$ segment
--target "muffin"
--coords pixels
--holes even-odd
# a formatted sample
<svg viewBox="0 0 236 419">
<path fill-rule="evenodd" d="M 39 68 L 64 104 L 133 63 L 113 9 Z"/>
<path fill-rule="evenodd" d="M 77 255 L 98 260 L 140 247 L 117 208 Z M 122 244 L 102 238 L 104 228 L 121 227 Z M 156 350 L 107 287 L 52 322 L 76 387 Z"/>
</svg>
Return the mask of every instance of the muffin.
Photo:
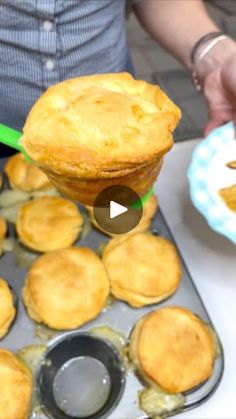
<svg viewBox="0 0 236 419">
<path fill-rule="evenodd" d="M 7 225 L 5 220 L 1 215 L 0 218 L 0 256 L 3 252 L 3 242 L 6 236 L 7 230 Z"/>
<path fill-rule="evenodd" d="M 141 220 L 135 228 L 124 234 L 126 234 L 126 235 L 135 233 L 147 230 L 150 226 L 152 219 L 154 216 L 156 212 L 158 205 L 157 197 L 153 194 L 152 194 L 147 201 L 143 206 L 143 211 Z M 94 216 L 93 207 L 87 206 L 87 209 L 89 216 L 91 222 L 95 228 L 101 231 L 105 234 L 112 237 L 119 236 L 121 236 L 107 231 L 106 231 L 100 226 L 98 224 Z"/>
<path fill-rule="evenodd" d="M 7 229 L 7 225 L 5 220 L 1 215 L 0 218 L 0 242 L 6 237 Z"/>
<path fill-rule="evenodd" d="M 0 191 L 2 189 L 3 183 L 3 177 L 1 173 L 0 174 Z"/>
<path fill-rule="evenodd" d="M 30 317 L 37 322 L 46 324 L 50 328 L 61 330 L 66 329 L 74 329 L 93 319 L 101 312 L 105 305 L 109 292 L 109 281 L 104 267 L 98 256 L 91 250 L 87 248 L 82 248 L 72 247 L 70 248 L 48 253 L 38 258 L 32 265 L 27 275 L 26 281 L 23 290 L 23 300 Z"/>
<path fill-rule="evenodd" d="M 129 350 L 130 357 L 138 369 L 143 378 L 150 384 L 156 384 L 166 391 L 173 394 L 185 392 L 194 388 L 204 382 L 211 376 L 216 355 L 213 335 L 203 321 L 186 308 L 176 307 L 166 307 L 159 310 L 149 313 L 140 320 L 136 324 L 131 335 Z"/>
<path fill-rule="evenodd" d="M 17 232 L 22 243 L 29 248 L 35 251 L 42 252 L 47 252 L 71 246 L 77 239 L 82 229 L 83 219 L 76 205 L 70 201 L 61 197 L 51 197 L 45 196 L 33 200 L 21 206 L 18 212 L 16 227 Z"/>
<path fill-rule="evenodd" d="M 18 153 L 10 157 L 5 166 L 5 173 L 7 174 L 9 182 L 12 188 L 25 192 L 32 192 L 46 190 L 53 188 L 53 186 L 46 175 L 40 169 L 26 161 L 24 157 L 21 153 Z"/>
<path fill-rule="evenodd" d="M 28 367 L 11 352 L 8 350 L 0 349 L 0 385 L 1 389 L 0 394 L 0 412 L 1 418 L 8 419 L 27 419 L 30 411 L 33 384 L 32 375 Z"/>
<path fill-rule="evenodd" d="M 11 291 L 7 283 L 4 279 L 0 278 L 0 303 L 1 301 L 0 308 L 0 339 L 4 337 L 7 333 L 10 326 L 15 316 L 16 312 L 14 305 L 13 296 Z"/>
<path fill-rule="evenodd" d="M 48 176 L 54 185 L 63 193 L 74 200 L 92 206 L 98 193 L 106 187 L 114 185 L 124 185 L 133 189 L 141 196 L 145 194 L 154 182 L 161 168 L 163 157 L 173 145 L 172 133 L 179 121 L 181 113 L 179 109 L 157 85 L 152 85 L 144 81 L 136 80 L 128 73 L 105 74 L 91 75 L 64 81 L 49 88 L 39 99 L 33 107 L 29 114 L 24 127 L 21 143 L 28 155 Z"/>
<path fill-rule="evenodd" d="M 168 240 L 162 237 L 153 235 L 147 232 L 143 233 L 132 234 L 134 235 L 113 238 L 104 249 L 103 254 L 103 261 L 108 274 L 111 286 L 111 292 L 114 297 L 125 301 L 134 307 L 140 307 L 162 301 L 174 293 L 178 287 L 181 277 L 181 270 L 179 258 L 175 246 Z"/>
</svg>

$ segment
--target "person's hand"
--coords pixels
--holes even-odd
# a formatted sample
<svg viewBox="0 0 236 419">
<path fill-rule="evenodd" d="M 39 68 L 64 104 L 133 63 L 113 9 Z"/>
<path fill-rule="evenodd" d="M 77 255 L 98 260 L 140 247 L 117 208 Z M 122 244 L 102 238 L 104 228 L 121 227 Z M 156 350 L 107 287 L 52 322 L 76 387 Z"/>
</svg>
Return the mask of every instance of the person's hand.
<svg viewBox="0 0 236 419">
<path fill-rule="evenodd" d="M 198 71 L 198 76 L 201 82 L 204 96 L 208 105 L 209 119 L 204 131 L 204 135 L 208 135 L 211 130 L 231 120 L 236 121 L 236 42 L 227 39 L 219 45 L 217 49 L 212 52 L 211 56 L 205 58 L 205 62 L 200 63 Z"/>
<path fill-rule="evenodd" d="M 230 60 L 225 62 L 225 63 L 215 70 L 210 72 L 206 77 L 204 82 L 203 93 L 208 105 L 209 113 L 209 120 L 205 128 L 204 133 L 206 136 L 213 129 L 222 124 L 232 120 L 236 121 L 236 53 Z"/>
</svg>

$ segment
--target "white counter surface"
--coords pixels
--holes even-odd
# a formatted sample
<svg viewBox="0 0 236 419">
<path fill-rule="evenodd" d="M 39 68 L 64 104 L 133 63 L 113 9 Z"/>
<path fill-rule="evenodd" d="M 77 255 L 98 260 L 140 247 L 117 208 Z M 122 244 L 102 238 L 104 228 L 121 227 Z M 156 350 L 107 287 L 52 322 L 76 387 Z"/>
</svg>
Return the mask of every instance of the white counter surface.
<svg viewBox="0 0 236 419">
<path fill-rule="evenodd" d="M 236 246 L 223 237 L 212 231 L 205 220 L 193 206 L 190 200 L 188 182 L 186 176 L 186 172 L 190 162 L 192 150 L 199 140 L 189 140 L 175 145 L 171 152 L 167 156 L 162 171 L 156 186 L 156 190 L 163 212 L 189 270 L 221 339 L 225 355 L 225 369 L 222 381 L 215 394 L 205 403 L 197 408 L 176 416 L 176 418 L 187 419 L 195 418 L 200 419 L 236 419 Z"/>
</svg>

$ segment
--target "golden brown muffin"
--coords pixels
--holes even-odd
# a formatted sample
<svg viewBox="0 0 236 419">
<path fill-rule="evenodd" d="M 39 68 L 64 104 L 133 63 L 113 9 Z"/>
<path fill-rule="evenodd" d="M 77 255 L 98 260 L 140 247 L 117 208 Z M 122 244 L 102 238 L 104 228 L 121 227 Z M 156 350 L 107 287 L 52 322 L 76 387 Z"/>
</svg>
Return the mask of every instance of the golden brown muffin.
<svg viewBox="0 0 236 419">
<path fill-rule="evenodd" d="M 3 183 L 3 177 L 1 173 L 0 174 L 0 190 L 1 190 Z"/>
<path fill-rule="evenodd" d="M 7 231 L 7 226 L 6 222 L 4 218 L 0 216 L 0 257 L 3 252 L 3 240 L 5 239 Z"/>
<path fill-rule="evenodd" d="M 148 229 L 155 214 L 158 206 L 158 202 L 157 197 L 153 194 L 152 194 L 147 201 L 143 206 L 143 212 L 141 220 L 135 228 L 124 234 L 126 235 L 133 234 L 139 232 L 144 231 Z M 85 208 L 87 208 L 89 215 L 90 220 L 94 227 L 107 235 L 111 237 L 119 236 L 121 235 L 113 234 L 110 232 L 106 231 L 99 226 L 94 216 L 93 207 L 88 206 Z"/>
<path fill-rule="evenodd" d="M 209 329 L 201 319 L 185 308 L 177 307 L 166 307 L 148 314 L 138 321 L 132 333 L 130 342 L 129 353 L 131 358 L 143 377 L 149 382 L 157 384 L 169 393 L 175 393 L 184 392 L 197 386 L 206 380 L 211 376 L 215 357 L 215 346 L 213 336 Z"/>
<path fill-rule="evenodd" d="M 32 192 L 36 191 L 47 190 L 53 187 L 47 176 L 38 168 L 32 164 L 26 161 L 24 157 L 21 153 L 17 153 L 9 159 L 5 166 L 5 173 L 7 174 L 9 182 L 12 188 L 25 192 Z"/>
<path fill-rule="evenodd" d="M 44 255 L 38 258 L 32 265 L 28 273 L 23 291 L 23 300 L 27 308 L 30 317 L 35 321 L 44 323 L 51 328 L 60 330 L 65 329 L 73 329 L 78 327 L 94 318 L 102 311 L 109 293 L 109 281 L 104 267 L 101 261 L 93 251 L 87 248 L 83 248 L 71 247 L 71 248 L 53 252 Z"/>
<path fill-rule="evenodd" d="M 71 246 L 78 237 L 82 227 L 83 219 L 76 205 L 69 200 L 59 197 L 48 197 L 44 196 L 33 200 L 25 204 L 19 209 L 16 226 L 17 232 L 22 243 L 26 246 L 38 252 L 47 252 Z"/>
<path fill-rule="evenodd" d="M 28 367 L 12 353 L 9 351 L 4 349 L 0 349 L 0 385 L 1 389 L 0 394 L 0 417 L 6 419 L 27 419 L 30 409 L 31 400 L 33 384 L 32 375 Z"/>
<path fill-rule="evenodd" d="M 236 184 L 220 189 L 219 193 L 221 197 L 229 209 L 233 211 L 234 212 L 236 212 Z"/>
<path fill-rule="evenodd" d="M 0 218 L 0 243 L 5 238 L 7 230 L 7 225 L 5 220 L 1 215 Z"/>
<path fill-rule="evenodd" d="M 158 302 L 166 298 L 175 292 L 179 284 L 181 276 L 181 270 L 179 258 L 175 247 L 170 241 L 162 237 L 153 235 L 147 232 L 143 233 L 139 233 L 124 237 L 118 237 L 111 240 L 105 248 L 103 254 L 103 261 L 108 273 L 111 285 L 111 293 L 117 298 L 126 301 L 132 306 L 139 307 Z"/>
<path fill-rule="evenodd" d="M 16 312 L 14 305 L 13 296 L 9 287 L 7 283 L 4 279 L 0 278 L 0 339 L 6 335 L 11 324 L 15 316 Z"/>
<path fill-rule="evenodd" d="M 152 85 L 144 81 L 136 80 L 128 73 L 112 73 L 86 76 L 65 81 L 49 88 L 39 99 L 30 112 L 25 125 L 21 142 L 28 155 L 49 177 L 56 187 L 71 198 L 87 205 L 92 205 L 98 193 L 106 187 L 116 184 L 129 186 L 143 196 L 154 182 L 160 170 L 163 156 L 173 145 L 172 133 L 179 121 L 181 113 L 179 109 L 157 85 Z"/>
</svg>

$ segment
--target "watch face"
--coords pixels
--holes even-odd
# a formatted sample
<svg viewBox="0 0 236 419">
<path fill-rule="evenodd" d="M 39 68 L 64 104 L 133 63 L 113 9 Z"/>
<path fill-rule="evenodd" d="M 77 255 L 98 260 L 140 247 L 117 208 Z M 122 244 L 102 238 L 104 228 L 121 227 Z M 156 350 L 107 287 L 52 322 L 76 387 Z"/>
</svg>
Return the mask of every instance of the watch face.
<svg viewBox="0 0 236 419">
<path fill-rule="evenodd" d="M 0 144 L 0 158 L 6 157 L 14 154 L 17 152 L 16 150 L 10 147 L 8 147 L 2 144 Z"/>
</svg>

